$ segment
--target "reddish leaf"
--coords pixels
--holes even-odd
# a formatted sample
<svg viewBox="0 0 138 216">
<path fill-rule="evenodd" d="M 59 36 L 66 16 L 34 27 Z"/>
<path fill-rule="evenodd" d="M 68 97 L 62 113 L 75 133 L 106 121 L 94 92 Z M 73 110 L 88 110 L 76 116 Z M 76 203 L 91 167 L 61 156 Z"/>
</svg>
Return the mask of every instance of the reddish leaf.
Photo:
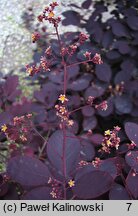
<svg viewBox="0 0 138 216">
<path fill-rule="evenodd" d="M 75 185 L 73 189 L 74 194 L 79 198 L 88 199 L 92 199 L 97 197 L 107 192 L 111 187 L 113 183 L 113 179 L 112 178 L 107 172 L 99 171 L 89 171 L 91 172 L 87 172 L 82 175 L 81 174 L 81 178 L 79 178 L 75 181 Z M 78 172 L 82 173 L 81 169 Z M 101 180 L 102 178 L 102 182 Z"/>
<path fill-rule="evenodd" d="M 134 197 L 136 200 L 138 197 L 138 174 L 137 174 L 132 170 L 131 169 L 127 177 L 126 181 L 126 185 L 127 187 Z"/>
<path fill-rule="evenodd" d="M 126 161 L 129 166 L 137 171 L 138 171 L 138 151 L 129 151 L 126 155 L 125 157 Z"/>
<path fill-rule="evenodd" d="M 24 200 L 51 200 L 53 199 L 51 195 L 50 196 L 50 192 L 53 190 L 49 187 L 40 187 L 36 188 L 26 193 L 22 198 Z"/>
<path fill-rule="evenodd" d="M 127 122 L 125 125 L 125 131 L 129 139 L 132 141 L 138 146 L 138 124 L 131 122 Z"/>
<path fill-rule="evenodd" d="M 47 150 L 48 157 L 53 166 L 58 170 L 60 174 L 64 176 L 64 167 L 66 167 L 66 175 L 67 177 L 71 175 L 71 174 L 75 169 L 79 159 L 80 149 L 80 142 L 74 134 L 67 132 L 67 136 L 65 142 L 66 142 L 65 147 L 65 155 L 63 151 L 64 150 L 63 131 L 59 130 L 58 130 L 52 134 L 48 141 Z"/>
<path fill-rule="evenodd" d="M 122 185 L 118 184 L 114 184 L 109 193 L 109 199 L 112 200 L 129 200 L 130 199 L 129 195 L 127 191 Z"/>
<path fill-rule="evenodd" d="M 13 180 L 25 186 L 36 186 L 46 184 L 50 176 L 50 173 L 47 167 L 47 166 L 37 159 L 31 157 L 25 156 L 16 156 L 18 157 L 13 157 L 9 162 L 7 167 L 7 171 L 8 173 L 12 179 Z"/>
</svg>

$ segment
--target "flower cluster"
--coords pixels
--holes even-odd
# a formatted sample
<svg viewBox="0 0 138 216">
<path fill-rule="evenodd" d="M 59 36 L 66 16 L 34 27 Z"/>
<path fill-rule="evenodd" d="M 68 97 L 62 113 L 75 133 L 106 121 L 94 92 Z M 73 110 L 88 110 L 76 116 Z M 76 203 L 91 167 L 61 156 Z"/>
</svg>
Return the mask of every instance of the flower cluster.
<svg viewBox="0 0 138 216">
<path fill-rule="evenodd" d="M 79 43 L 82 44 L 90 37 L 88 35 L 84 33 L 80 33 L 79 38 Z"/>
<path fill-rule="evenodd" d="M 41 36 L 39 32 L 34 32 L 32 35 L 32 42 L 35 43 L 38 39 L 39 41 L 39 39 Z"/>
<path fill-rule="evenodd" d="M 97 168 L 98 168 L 101 162 L 101 159 L 97 157 L 96 156 L 95 160 L 92 161 L 92 165 Z"/>
<path fill-rule="evenodd" d="M 93 53 L 87 51 L 83 54 L 88 61 L 91 61 L 96 64 L 102 64 L 103 62 L 101 58 L 100 54 L 96 53 L 93 58 L 91 58 L 91 54 Z"/>
<path fill-rule="evenodd" d="M 133 140 L 130 144 L 127 144 L 129 150 L 131 150 L 135 148 L 137 146 L 135 142 L 134 144 Z"/>
<path fill-rule="evenodd" d="M 50 70 L 52 59 L 50 59 L 48 58 L 52 56 L 52 51 L 51 47 L 48 47 L 45 51 L 45 56 L 41 56 L 39 65 L 38 66 L 34 65 L 31 66 L 27 65 L 26 66 L 26 72 L 30 75 L 28 76 L 32 76 L 39 73 L 41 70 L 46 71 L 50 71 Z"/>
<path fill-rule="evenodd" d="M 68 182 L 69 187 L 71 188 L 75 186 L 75 181 L 71 180 Z"/>
<path fill-rule="evenodd" d="M 100 103 L 101 104 L 95 105 L 96 110 L 97 109 L 99 109 L 103 111 L 106 111 L 108 107 L 107 101 L 106 100 Z"/>
<path fill-rule="evenodd" d="M 103 152 L 110 153 L 110 148 L 114 148 L 113 147 L 117 149 L 118 149 L 120 142 L 120 138 L 118 136 L 118 132 L 119 132 L 121 128 L 117 126 L 112 130 L 109 130 L 105 131 L 104 138 L 102 142 L 102 147 L 99 151 L 99 152 Z"/>
<path fill-rule="evenodd" d="M 49 4 L 49 6 L 45 7 L 45 10 L 44 8 L 43 13 L 38 16 L 38 20 L 39 22 L 43 22 L 45 20 L 50 22 L 48 23 L 51 23 L 55 26 L 53 27 L 57 27 L 60 21 L 61 21 L 61 17 L 57 16 L 59 17 L 56 17 L 54 11 L 55 7 L 59 6 L 58 5 L 58 3 L 56 2 L 52 2 L 54 3 Z"/>
<path fill-rule="evenodd" d="M 109 85 L 108 90 L 109 88 L 109 92 L 112 94 L 110 95 L 122 95 L 122 94 L 124 91 L 124 81 L 123 81 L 120 83 L 115 85 L 115 87 L 114 87 L 111 85 Z"/>
<path fill-rule="evenodd" d="M 103 62 L 101 58 L 100 54 L 96 53 L 92 59 L 92 62 L 96 64 L 102 64 Z"/>
<path fill-rule="evenodd" d="M 23 143 L 27 141 L 28 137 L 30 134 L 31 127 L 31 123 L 30 119 L 32 116 L 32 114 L 28 114 L 23 116 L 17 117 L 17 116 L 13 118 L 13 121 L 11 125 L 6 125 L 4 124 L 1 128 L 1 132 L 2 130 L 10 141 L 19 142 L 23 142 Z M 15 146 L 14 142 L 13 144 L 12 142 L 11 148 L 14 148 Z"/>
<path fill-rule="evenodd" d="M 61 94 L 58 99 L 60 101 L 62 105 L 55 105 L 55 108 L 57 112 L 56 113 L 56 114 L 59 118 L 60 116 L 61 122 L 65 122 L 67 126 L 73 126 L 74 122 L 73 120 L 69 119 L 69 113 L 66 107 L 66 102 L 68 101 L 67 97 L 63 94 Z"/>
<path fill-rule="evenodd" d="M 60 184 L 56 179 L 52 179 L 51 176 L 48 181 L 48 183 L 52 188 L 52 192 L 51 190 L 50 194 L 54 199 L 61 199 L 62 195 L 62 191 L 60 185 Z"/>
<path fill-rule="evenodd" d="M 87 161 L 82 160 L 78 163 L 79 167 L 80 168 L 81 168 L 89 164 Z"/>
<path fill-rule="evenodd" d="M 91 96 L 89 96 L 86 102 L 88 105 L 96 107 L 94 108 L 96 109 L 100 109 L 98 110 L 106 111 L 108 107 L 107 101 L 105 100 L 103 101 L 99 104 L 94 104 L 95 97 Z"/>
<path fill-rule="evenodd" d="M 32 66 L 26 65 L 26 71 L 29 76 L 32 76 L 40 72 L 41 69 L 39 69 L 41 68 L 34 65 Z"/>
</svg>

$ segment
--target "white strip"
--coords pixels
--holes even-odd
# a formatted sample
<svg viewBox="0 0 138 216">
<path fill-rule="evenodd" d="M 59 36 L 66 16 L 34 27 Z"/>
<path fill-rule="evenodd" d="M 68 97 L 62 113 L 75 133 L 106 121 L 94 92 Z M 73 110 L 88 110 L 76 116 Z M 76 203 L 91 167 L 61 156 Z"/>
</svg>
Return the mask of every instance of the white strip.
<svg viewBox="0 0 138 216">
<path fill-rule="evenodd" d="M 0 203 L 0 215 L 2 216 L 6 215 L 11 216 L 34 216 L 40 214 L 38 215 L 44 216 L 48 215 L 53 216 L 72 215 L 70 216 L 77 215 L 81 215 L 85 214 L 85 216 L 115 216 L 132 216 L 138 215 L 138 201 L 130 200 L 123 201 L 91 200 L 80 200 L 62 201 L 58 200 L 54 201 L 53 200 L 47 201 L 48 200 L 43 201 L 37 200 L 39 201 L 28 201 L 24 200 L 18 201 L 17 200 L 13 201 L 7 201 L 1 200 Z"/>
</svg>

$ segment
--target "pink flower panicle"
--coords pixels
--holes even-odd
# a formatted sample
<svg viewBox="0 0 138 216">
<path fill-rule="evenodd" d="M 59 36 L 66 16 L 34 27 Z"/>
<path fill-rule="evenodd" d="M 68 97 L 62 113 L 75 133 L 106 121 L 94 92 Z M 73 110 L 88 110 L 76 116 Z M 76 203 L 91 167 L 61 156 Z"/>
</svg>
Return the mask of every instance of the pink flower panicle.
<svg viewBox="0 0 138 216">
<path fill-rule="evenodd" d="M 113 148 L 115 148 L 117 151 L 120 143 L 120 138 L 118 136 L 118 132 L 119 132 L 121 128 L 117 126 L 112 130 L 109 130 L 105 131 L 105 135 L 103 140 L 102 143 L 102 147 L 99 151 L 99 152 L 103 152 L 110 153 L 110 149 Z"/>
<path fill-rule="evenodd" d="M 46 71 L 50 71 L 50 64 L 47 60 L 45 56 L 42 56 L 40 60 L 40 66 L 42 69 L 42 70 Z"/>
<path fill-rule="evenodd" d="M 101 159 L 97 157 L 96 156 L 95 160 L 92 161 L 92 165 L 97 168 L 98 168 L 101 163 Z"/>
<path fill-rule="evenodd" d="M 32 35 L 32 42 L 34 43 L 38 40 L 39 40 L 41 36 L 39 32 L 34 32 Z"/>
<path fill-rule="evenodd" d="M 102 64 L 103 62 L 101 58 L 100 54 L 96 53 L 92 59 L 92 62 L 96 64 Z"/>
<path fill-rule="evenodd" d="M 53 24 L 55 26 L 53 27 L 58 27 L 59 22 L 61 21 L 61 17 L 57 16 L 59 17 L 56 17 L 54 11 L 55 7 L 59 6 L 58 5 L 58 3 L 56 2 L 52 2 L 54 3 L 49 4 L 49 6 L 45 7 L 44 11 L 43 12 L 43 13 L 38 16 L 38 20 L 39 22 L 43 22 L 44 20 L 48 21 L 48 22 Z"/>
<path fill-rule="evenodd" d="M 52 192 L 51 190 L 50 195 L 53 197 L 51 198 L 60 199 L 62 198 L 62 190 L 60 186 L 60 184 L 57 180 L 50 177 L 48 181 L 48 183 L 52 188 Z"/>
<path fill-rule="evenodd" d="M 82 44 L 90 37 L 88 35 L 84 33 L 80 33 L 79 38 L 79 43 Z"/>
<path fill-rule="evenodd" d="M 32 76 L 40 72 L 40 67 L 38 67 L 34 65 L 31 66 L 27 65 L 26 66 L 26 72 L 30 75 L 28 76 Z"/>
<path fill-rule="evenodd" d="M 89 96 L 87 100 L 87 104 L 91 105 L 92 107 L 95 97 L 91 96 Z"/>
<path fill-rule="evenodd" d="M 137 146 L 136 143 L 135 144 L 133 140 L 130 144 L 127 144 L 129 150 L 131 150 L 135 148 Z"/>
<path fill-rule="evenodd" d="M 70 127 L 74 125 L 74 121 L 71 119 L 69 119 L 69 114 L 68 110 L 66 106 L 67 101 L 68 103 L 68 98 L 63 94 L 61 94 L 58 99 L 62 105 L 60 105 L 56 104 L 55 106 L 56 112 L 57 110 L 56 115 L 60 118 L 61 122 L 65 122 L 68 127 Z"/>
<path fill-rule="evenodd" d="M 95 105 L 96 110 L 97 109 L 99 109 L 103 111 L 106 111 L 108 107 L 107 101 L 106 100 L 100 103 L 101 104 Z"/>
<path fill-rule="evenodd" d="M 7 130 L 6 128 L 5 134 L 9 140 L 13 142 L 13 141 L 16 142 L 26 142 L 28 140 L 28 136 L 30 136 L 31 130 L 31 122 L 30 118 L 32 117 L 32 114 L 28 114 L 23 116 L 17 117 L 17 116 L 13 118 L 12 124 L 11 125 L 7 125 Z"/>
<path fill-rule="evenodd" d="M 81 168 L 89 164 L 87 161 L 81 160 L 79 163 L 79 168 Z"/>
<path fill-rule="evenodd" d="M 85 58 L 88 58 L 86 59 L 91 60 L 91 52 L 86 51 L 84 54 Z"/>
</svg>

